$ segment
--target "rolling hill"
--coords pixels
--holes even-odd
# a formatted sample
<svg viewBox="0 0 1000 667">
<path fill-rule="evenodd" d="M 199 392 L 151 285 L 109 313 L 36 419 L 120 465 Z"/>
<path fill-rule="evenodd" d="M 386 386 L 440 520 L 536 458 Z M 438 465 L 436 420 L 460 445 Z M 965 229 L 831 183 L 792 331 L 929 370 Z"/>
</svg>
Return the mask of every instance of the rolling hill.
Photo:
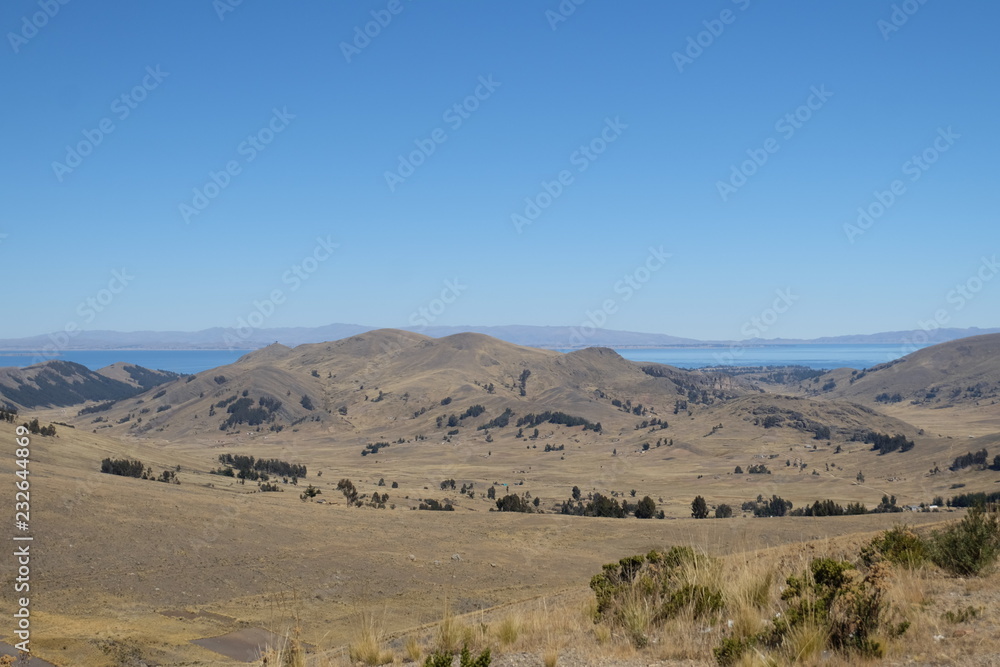
<svg viewBox="0 0 1000 667">
<path fill-rule="evenodd" d="M 135 395 L 180 377 L 176 372 L 155 371 L 128 364 L 114 364 L 95 372 L 78 363 L 54 360 L 22 368 L 0 368 L 0 404 L 19 408 L 64 407 L 91 401 L 115 401 Z"/>
</svg>

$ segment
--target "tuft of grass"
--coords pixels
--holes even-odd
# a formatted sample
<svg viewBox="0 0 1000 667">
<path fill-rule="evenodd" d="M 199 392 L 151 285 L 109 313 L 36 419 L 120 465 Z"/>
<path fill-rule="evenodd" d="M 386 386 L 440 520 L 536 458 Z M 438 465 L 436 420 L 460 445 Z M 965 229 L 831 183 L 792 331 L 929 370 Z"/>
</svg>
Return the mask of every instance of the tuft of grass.
<svg viewBox="0 0 1000 667">
<path fill-rule="evenodd" d="M 559 650 L 554 648 L 550 648 L 545 650 L 542 656 L 544 667 L 556 667 L 559 657 Z"/>
<path fill-rule="evenodd" d="M 284 640 L 280 646 L 274 647 L 269 646 L 264 649 L 258 664 L 267 667 L 305 667 L 305 656 L 299 639 L 300 629 L 297 625 L 293 631 L 292 637 Z"/>
<path fill-rule="evenodd" d="M 508 646 L 514 644 L 517 640 L 521 631 L 521 623 L 514 615 L 506 615 L 499 623 L 496 629 L 496 635 L 502 646 Z"/>
<path fill-rule="evenodd" d="M 822 624 L 811 622 L 804 622 L 788 632 L 784 639 L 784 647 L 790 660 L 793 664 L 802 663 L 811 663 L 825 648 L 829 640 L 829 632 Z"/>
<path fill-rule="evenodd" d="M 632 643 L 637 648 L 644 648 L 649 642 L 649 635 L 654 619 L 655 612 L 650 599 L 634 589 L 623 596 L 618 602 L 616 617 Z"/>
<path fill-rule="evenodd" d="M 381 625 L 372 614 L 366 613 L 361 615 L 360 631 L 358 639 L 349 646 L 349 657 L 354 662 L 359 662 L 372 667 L 393 662 L 394 656 L 390 651 L 383 651 L 382 646 L 383 633 Z"/>
<path fill-rule="evenodd" d="M 405 645 L 405 652 L 408 660 L 412 662 L 419 662 L 419 661 L 423 654 L 423 650 L 418 640 L 415 636 L 411 635 L 407 639 Z"/>
<path fill-rule="evenodd" d="M 462 623 L 453 615 L 449 607 L 446 605 L 443 616 L 438 628 L 435 645 L 435 651 L 441 653 L 454 654 L 458 652 L 466 633 L 466 629 Z"/>
</svg>

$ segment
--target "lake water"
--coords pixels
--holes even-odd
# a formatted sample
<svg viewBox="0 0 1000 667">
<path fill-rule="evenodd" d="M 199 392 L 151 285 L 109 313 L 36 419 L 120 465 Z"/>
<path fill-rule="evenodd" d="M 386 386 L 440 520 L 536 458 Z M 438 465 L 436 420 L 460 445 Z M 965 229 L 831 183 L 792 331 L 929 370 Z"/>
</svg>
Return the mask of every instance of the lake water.
<svg viewBox="0 0 1000 667">
<path fill-rule="evenodd" d="M 817 369 L 830 369 L 844 367 L 859 369 L 867 368 L 896 359 L 914 351 L 913 347 L 900 344 L 796 344 L 753 347 L 704 348 L 623 349 L 617 350 L 623 357 L 635 361 L 657 362 L 683 368 L 695 368 L 724 365 L 737 366 L 766 366 L 799 365 Z"/>
<path fill-rule="evenodd" d="M 94 370 L 102 368 L 116 362 L 125 362 L 153 369 L 170 371 L 187 374 L 199 372 L 232 363 L 249 352 L 245 350 L 178 350 L 158 351 L 152 350 L 90 351 L 81 351 L 69 350 L 61 353 L 57 356 L 41 358 L 38 354 L 0 351 L 0 367 L 13 366 L 23 367 L 51 359 L 56 359 L 75 362 Z"/>
<path fill-rule="evenodd" d="M 624 357 L 631 360 L 662 363 L 684 368 L 695 368 L 720 365 L 754 366 L 765 365 L 801 365 L 816 369 L 847 367 L 858 369 L 866 368 L 898 358 L 913 350 L 898 344 L 870 345 L 819 345 L 799 344 L 756 347 L 624 349 L 617 350 Z M 134 350 L 102 351 L 66 351 L 54 358 L 76 362 L 95 370 L 120 361 L 151 368 L 183 373 L 194 373 L 233 363 L 248 351 L 230 350 L 178 350 L 162 351 Z M 24 367 L 44 360 L 34 354 L 0 351 L 0 367 L 13 366 Z"/>
</svg>

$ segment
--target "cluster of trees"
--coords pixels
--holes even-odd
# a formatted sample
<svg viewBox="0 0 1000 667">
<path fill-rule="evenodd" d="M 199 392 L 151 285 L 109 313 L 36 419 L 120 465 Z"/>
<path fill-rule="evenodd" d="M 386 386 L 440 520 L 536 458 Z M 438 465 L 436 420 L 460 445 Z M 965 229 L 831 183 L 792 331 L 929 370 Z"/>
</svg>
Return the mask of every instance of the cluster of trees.
<svg viewBox="0 0 1000 667">
<path fill-rule="evenodd" d="M 960 494 L 955 496 L 948 500 L 948 505 L 957 508 L 980 507 L 992 504 L 1000 503 L 1000 491 L 988 493 L 982 492 Z"/>
<path fill-rule="evenodd" d="M 872 444 L 872 451 L 877 450 L 881 456 L 898 450 L 904 452 L 913 449 L 915 443 L 904 436 L 899 434 L 895 435 L 889 435 L 867 430 L 852 435 L 851 440 L 863 442 L 867 444 Z"/>
<path fill-rule="evenodd" d="M 56 436 L 56 427 L 50 423 L 48 426 L 41 427 L 37 417 L 30 422 L 22 424 L 32 435 L 51 436 Z"/>
<path fill-rule="evenodd" d="M 507 426 L 514 414 L 513 410 L 509 407 L 504 410 L 502 414 L 490 420 L 486 423 L 478 427 L 477 430 L 484 430 L 492 428 L 502 428 Z"/>
<path fill-rule="evenodd" d="M 392 444 L 388 442 L 378 442 L 374 443 L 370 443 L 366 444 L 361 453 L 362 456 L 366 456 L 370 454 L 377 454 L 380 449 L 389 447 Z"/>
<path fill-rule="evenodd" d="M 546 444 L 544 448 L 544 452 L 560 451 L 564 451 L 566 445 L 562 445 L 555 446 L 550 444 Z"/>
<path fill-rule="evenodd" d="M 665 518 L 664 511 L 656 511 L 656 504 L 650 496 L 645 496 L 635 504 L 631 504 L 624 498 L 620 503 L 614 498 L 597 493 L 590 494 L 584 502 L 579 487 L 573 487 L 572 497 L 559 505 L 559 513 L 567 515 L 616 518 L 624 518 L 631 515 L 641 519 L 657 518 L 661 519 Z"/>
<path fill-rule="evenodd" d="M 956 457 L 949 469 L 955 471 L 968 467 L 977 466 L 984 470 L 988 465 L 988 453 L 985 448 L 975 453 L 970 452 L 965 455 Z M 995 456 L 992 465 L 993 469 L 1000 470 L 1000 456 Z"/>
<path fill-rule="evenodd" d="M 143 477 L 147 470 L 140 460 L 124 459 L 118 459 L 104 458 L 101 463 L 101 473 L 138 478 Z"/>
<path fill-rule="evenodd" d="M 535 497 L 533 503 L 526 498 L 513 494 L 509 494 L 495 501 L 497 510 L 503 512 L 510 512 L 531 513 L 535 512 L 540 503 L 539 497 Z"/>
<path fill-rule="evenodd" d="M 748 467 L 747 472 L 750 474 L 772 474 L 765 464 L 756 464 Z"/>
<path fill-rule="evenodd" d="M 890 395 L 887 391 L 879 394 L 875 397 L 875 401 L 879 403 L 896 403 L 900 402 L 904 399 L 901 394 L 897 392 Z"/>
<path fill-rule="evenodd" d="M 485 408 L 478 404 L 468 407 L 461 415 L 450 414 L 445 422 L 445 416 L 438 416 L 436 420 L 436 424 L 439 429 L 446 424 L 449 428 L 453 428 L 459 426 L 461 421 L 467 418 L 473 418 L 485 413 Z M 447 399 L 449 403 L 451 399 Z"/>
<path fill-rule="evenodd" d="M 151 467 L 145 467 L 141 461 L 127 458 L 119 459 L 104 458 L 101 463 L 101 473 L 152 480 L 168 483 L 180 484 L 176 476 L 179 466 L 174 470 L 164 470 L 159 477 L 155 476 Z"/>
<path fill-rule="evenodd" d="M 311 411 L 315 409 L 315 405 L 313 403 L 312 399 L 307 395 L 303 395 L 300 401 L 300 405 L 306 410 Z"/>
<path fill-rule="evenodd" d="M 894 513 L 903 511 L 901 507 L 897 506 L 896 501 L 896 497 L 894 496 L 883 495 L 880 504 L 872 510 L 872 513 Z"/>
<path fill-rule="evenodd" d="M 18 413 L 16 408 L 10 407 L 0 408 L 0 421 L 5 421 L 11 423 L 13 423 L 17 417 Z"/>
<path fill-rule="evenodd" d="M 78 416 L 82 416 L 88 414 L 92 414 L 109 410 L 112 408 L 115 403 L 114 401 L 108 401 L 103 403 L 99 403 L 92 406 L 85 407 L 78 412 Z"/>
<path fill-rule="evenodd" d="M 816 501 L 811 505 L 796 509 L 789 514 L 792 516 L 807 516 L 820 517 L 829 516 L 860 515 L 869 513 L 866 507 L 863 503 L 850 503 L 845 508 L 834 501 L 829 500 Z"/>
<path fill-rule="evenodd" d="M 559 425 L 563 425 L 571 427 L 583 425 L 584 430 L 592 430 L 596 432 L 601 432 L 602 428 L 600 423 L 594 423 L 582 417 L 573 416 L 560 412 L 545 411 L 539 414 L 528 414 L 522 417 L 517 420 L 516 426 L 521 427 L 525 426 L 534 427 L 546 422 Z"/>
<path fill-rule="evenodd" d="M 525 368 L 520 375 L 518 382 L 520 396 L 526 396 L 526 383 L 528 378 L 531 374 L 531 371 Z"/>
<path fill-rule="evenodd" d="M 252 456 L 233 454 L 223 454 L 218 457 L 219 462 L 240 471 L 251 471 L 264 472 L 289 477 L 307 477 L 307 469 L 306 465 L 295 464 L 276 459 L 257 459 Z"/>
<path fill-rule="evenodd" d="M 477 404 L 466 409 L 458 418 L 460 420 L 467 418 L 474 418 L 485 412 L 485 408 L 481 405 Z"/>
<path fill-rule="evenodd" d="M 420 502 L 418 506 L 418 510 L 437 511 L 454 511 L 454 507 L 448 502 L 442 503 L 434 499 L 425 499 Z"/>
<path fill-rule="evenodd" d="M 741 507 L 742 511 L 748 511 L 753 513 L 755 517 L 779 517 L 789 515 L 794 504 L 774 494 L 770 500 L 758 495 L 755 501 L 748 501 L 743 503 Z"/>
<path fill-rule="evenodd" d="M 625 412 L 633 414 L 637 416 L 641 416 L 648 413 L 648 409 L 641 404 L 633 405 L 630 398 L 623 402 L 618 399 L 612 399 L 611 404 L 616 407 Z"/>
<path fill-rule="evenodd" d="M 243 424 L 255 426 L 274 421 L 275 413 L 281 408 L 282 404 L 280 400 L 270 397 L 261 396 L 255 406 L 252 398 L 245 396 L 236 400 L 227 407 L 228 418 L 219 426 L 220 430 L 225 430 L 236 425 Z"/>
</svg>

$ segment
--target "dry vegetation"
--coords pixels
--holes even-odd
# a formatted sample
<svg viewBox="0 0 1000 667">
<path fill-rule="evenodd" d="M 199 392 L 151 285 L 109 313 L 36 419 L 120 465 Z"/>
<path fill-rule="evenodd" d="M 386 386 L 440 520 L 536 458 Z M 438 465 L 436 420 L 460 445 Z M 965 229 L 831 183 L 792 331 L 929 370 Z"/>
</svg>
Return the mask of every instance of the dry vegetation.
<svg viewBox="0 0 1000 667">
<path fill-rule="evenodd" d="M 598 595 L 578 589 L 526 603 L 456 617 L 446 610 L 437 626 L 417 629 L 391 636 L 373 633 L 366 620 L 345 657 L 343 649 L 320 652 L 298 661 L 275 662 L 278 652 L 269 653 L 258 665 L 311 666 L 401 664 L 422 664 L 434 653 L 456 654 L 465 646 L 472 656 L 489 649 L 493 665 L 647 665 L 658 664 L 787 665 L 797 664 L 852 665 L 864 662 L 976 665 L 994 664 L 1000 657 L 995 609 L 1000 599 L 1000 576 L 992 568 L 973 580 L 958 578 L 921 556 L 912 559 L 913 540 L 902 550 L 873 556 L 872 545 L 898 544 L 900 535 L 931 544 L 942 529 L 917 533 L 902 525 L 885 532 L 747 552 L 716 558 L 684 548 L 654 552 L 608 565 L 591 586 Z M 993 526 L 994 547 L 1000 546 L 1000 535 Z M 298 655 L 285 646 L 284 656 Z"/>
<path fill-rule="evenodd" d="M 659 367 L 645 370 L 604 349 L 565 354 L 515 347 L 471 334 L 436 341 L 404 332 L 375 332 L 336 343 L 261 350 L 230 366 L 171 382 L 93 413 L 78 414 L 80 407 L 21 410 L 21 417 L 59 424 L 57 436 L 32 439 L 32 506 L 38 546 L 33 648 L 38 656 L 62 667 L 165 665 L 217 667 L 242 664 L 192 641 L 220 638 L 220 644 L 266 651 L 259 664 L 293 667 L 423 661 L 468 647 L 471 662 L 489 648 L 493 665 L 712 664 L 725 640 L 740 654 L 737 664 L 787 663 L 855 664 L 860 655 L 831 644 L 830 614 L 850 626 L 842 605 L 775 633 L 775 620 L 806 599 L 822 598 L 810 566 L 819 557 L 852 563 L 842 600 L 880 599 L 888 610 L 870 633 L 888 663 L 985 664 L 998 660 L 996 637 L 1000 582 L 994 570 L 948 574 L 935 564 L 930 547 L 918 563 L 884 565 L 867 545 L 879 533 L 905 521 L 918 535 L 964 516 L 954 511 L 826 517 L 754 518 L 741 504 L 778 494 L 800 508 L 818 499 L 876 506 L 884 494 L 906 506 L 969 491 L 993 491 L 1000 474 L 982 467 L 947 470 L 952 458 L 999 442 L 1000 418 L 991 405 L 883 405 L 860 394 L 847 401 L 802 387 Z M 678 546 L 698 553 L 661 577 L 656 598 L 628 587 L 600 617 L 590 581 L 605 564 Z M 308 466 L 302 479 L 269 479 L 282 493 L 217 473 L 220 454 L 247 455 Z M 647 495 L 664 520 L 597 518 L 558 513 L 576 486 L 584 502 L 595 494 L 634 504 Z M 154 474 L 175 470 L 177 485 L 100 473 L 105 458 L 141 460 Z M 905 436 L 915 447 L 882 455 L 851 436 L 864 430 Z M 244 391 L 269 422 L 219 430 Z M 519 430 L 516 419 L 549 411 L 601 423 L 601 429 L 543 421 Z M 736 510 L 733 519 L 690 519 L 692 498 L 701 495 L 711 513 L 724 502 Z M 505 494 L 518 494 L 532 514 L 491 511 Z M 480 428 L 509 407 L 516 415 L 507 427 Z M 802 596 L 782 599 L 791 576 L 801 578 Z M 431 500 L 453 506 L 453 512 L 418 511 Z M 13 424 L 0 423 L 0 440 L 13 441 Z M 967 412 L 977 420 L 969 430 L 954 417 Z M 13 474 L 10 459 L 0 461 L 0 476 Z M 831 427 L 828 439 L 813 437 L 822 426 Z M 744 472 L 763 464 L 768 474 Z"/>
</svg>

